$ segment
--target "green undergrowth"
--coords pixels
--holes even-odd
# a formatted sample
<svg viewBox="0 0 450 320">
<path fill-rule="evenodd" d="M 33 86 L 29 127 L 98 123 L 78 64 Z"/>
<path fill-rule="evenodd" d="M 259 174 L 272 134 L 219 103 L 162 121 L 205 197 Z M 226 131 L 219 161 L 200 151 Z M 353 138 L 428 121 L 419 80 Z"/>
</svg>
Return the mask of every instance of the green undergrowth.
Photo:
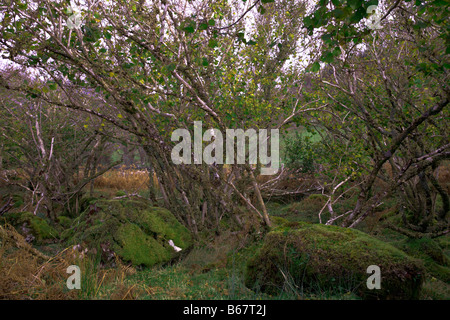
<svg viewBox="0 0 450 320">
<path fill-rule="evenodd" d="M 36 239 L 33 244 L 48 255 L 53 256 L 65 248 L 77 245 L 93 254 L 87 257 L 95 262 L 83 284 L 87 291 L 80 295 L 79 299 L 182 299 L 186 300 L 219 299 L 245 300 L 272 299 L 335 299 L 339 300 L 376 298 L 383 299 L 427 299 L 446 300 L 450 299 L 449 266 L 450 241 L 448 236 L 431 239 L 412 240 L 389 229 L 375 228 L 377 220 L 370 221 L 359 230 L 319 225 L 318 214 L 326 200 L 322 195 L 312 195 L 299 201 L 286 204 L 269 202 L 267 206 L 273 226 L 265 234 L 251 235 L 223 226 L 221 235 L 215 238 L 209 237 L 194 243 L 190 234 L 169 211 L 158 207 L 151 207 L 147 201 L 121 199 L 123 200 L 89 199 L 87 208 L 77 217 L 60 216 L 54 225 L 44 218 L 27 213 L 6 214 L 19 230 L 24 224 Z M 372 264 L 381 266 L 383 291 L 376 294 L 363 289 L 367 278 L 366 267 Z M 114 254 L 134 272 L 119 272 Z M 349 198 L 335 208 L 340 212 L 351 207 L 353 199 Z M 184 250 L 179 255 L 167 244 L 170 239 Z M 391 202 L 387 202 L 377 210 L 388 213 L 394 209 Z"/>
<path fill-rule="evenodd" d="M 34 214 L 30 212 L 16 212 L 14 213 L 7 213 L 2 219 L 1 223 L 8 223 L 12 225 L 23 235 L 29 239 L 29 241 L 33 241 L 38 244 L 49 241 L 52 241 L 59 238 L 59 233 L 55 227 L 50 224 L 52 223 L 43 217 Z"/>
</svg>

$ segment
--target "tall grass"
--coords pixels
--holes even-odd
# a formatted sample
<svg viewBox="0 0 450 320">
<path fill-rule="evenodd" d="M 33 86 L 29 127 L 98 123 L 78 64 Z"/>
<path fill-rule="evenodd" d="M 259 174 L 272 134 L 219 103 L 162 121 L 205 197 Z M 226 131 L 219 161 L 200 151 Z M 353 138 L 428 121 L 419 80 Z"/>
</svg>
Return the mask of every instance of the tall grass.
<svg viewBox="0 0 450 320">
<path fill-rule="evenodd" d="M 94 184 L 94 188 L 99 189 L 108 189 L 116 191 L 137 192 L 148 189 L 151 182 L 155 188 L 158 184 L 158 183 L 155 175 L 150 180 L 150 173 L 146 170 L 139 170 L 133 167 L 129 168 L 123 166 L 119 168 L 111 170 L 99 177 L 95 179 Z"/>
</svg>

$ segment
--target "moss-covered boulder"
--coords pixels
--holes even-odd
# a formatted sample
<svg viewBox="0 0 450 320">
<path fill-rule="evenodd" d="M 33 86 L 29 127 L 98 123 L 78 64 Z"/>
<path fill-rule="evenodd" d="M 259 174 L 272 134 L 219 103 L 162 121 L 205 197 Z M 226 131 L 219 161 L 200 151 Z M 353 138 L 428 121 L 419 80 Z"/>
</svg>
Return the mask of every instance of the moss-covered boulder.
<svg viewBox="0 0 450 320">
<path fill-rule="evenodd" d="M 422 286 L 425 271 L 420 261 L 410 257 L 402 251 L 394 247 L 357 230 L 317 224 L 297 223 L 297 225 L 281 226 L 274 229 L 266 235 L 263 245 L 256 255 L 247 262 L 245 277 L 246 286 L 254 290 L 259 290 L 271 294 L 278 294 L 285 288 L 295 288 L 313 293 L 318 291 L 333 294 L 335 290 L 352 292 L 364 298 L 395 299 L 414 299 L 418 297 Z M 372 275 L 367 273 L 367 268 L 372 265 L 379 266 L 381 271 L 381 289 L 368 290 L 367 285 L 367 278 Z"/>
<path fill-rule="evenodd" d="M 72 227 L 63 233 L 63 238 L 73 245 L 79 244 L 83 247 L 87 247 L 90 252 L 101 253 L 103 261 L 114 258 L 114 252 L 125 261 L 130 262 L 135 265 L 141 265 L 150 266 L 168 261 L 176 255 L 176 251 L 169 244 L 169 240 L 173 241 L 176 246 L 185 249 L 191 246 L 192 238 L 190 233 L 168 210 L 157 207 L 152 207 L 145 201 L 119 200 L 101 200 L 92 205 L 72 222 Z"/>
<path fill-rule="evenodd" d="M 4 217 L 4 222 L 8 223 L 12 225 L 30 242 L 35 241 L 39 243 L 50 239 L 54 240 L 59 238 L 59 235 L 56 229 L 50 225 L 50 223 L 45 219 L 30 212 L 17 212 L 13 213 L 7 213 Z"/>
<path fill-rule="evenodd" d="M 421 259 L 424 263 L 426 269 L 430 275 L 446 283 L 450 283 L 450 259 L 438 242 L 433 239 L 425 237 L 426 238 L 414 239 L 409 239 L 401 241 L 394 245 L 412 256 Z M 446 238 L 450 236 L 445 236 Z"/>
</svg>

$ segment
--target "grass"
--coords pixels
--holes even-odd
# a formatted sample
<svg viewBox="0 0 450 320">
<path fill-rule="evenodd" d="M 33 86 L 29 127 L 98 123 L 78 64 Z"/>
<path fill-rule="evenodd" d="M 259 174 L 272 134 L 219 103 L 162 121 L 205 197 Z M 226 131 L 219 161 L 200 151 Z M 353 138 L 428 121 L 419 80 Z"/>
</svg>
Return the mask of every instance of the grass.
<svg viewBox="0 0 450 320">
<path fill-rule="evenodd" d="M 111 170 L 107 172 L 101 176 L 95 179 L 94 184 L 94 188 L 97 190 L 108 190 L 113 192 L 122 191 L 130 193 L 138 192 L 142 190 L 147 189 L 150 183 L 150 176 L 148 170 L 139 170 L 133 167 L 129 168 L 123 166 L 119 168 Z M 153 177 L 152 182 L 157 187 L 157 182 L 155 177 Z"/>
<path fill-rule="evenodd" d="M 127 278 L 125 282 L 128 287 L 132 286 L 139 289 L 143 294 L 137 298 L 147 300 L 175 300 L 179 299 L 186 300 L 266 300 L 329 299 L 354 299 L 358 298 L 347 290 L 340 296 L 332 295 L 325 290 L 320 294 L 306 296 L 295 291 L 287 289 L 275 296 L 249 290 L 244 283 L 244 278 L 242 269 L 231 262 L 227 267 L 202 268 L 197 265 L 189 265 L 184 262 L 180 262 L 169 266 L 143 270 Z"/>
<path fill-rule="evenodd" d="M 242 238 L 226 233 L 222 237 L 195 247 L 181 258 L 166 265 L 152 268 L 132 267 L 116 260 L 115 267 L 104 268 L 95 256 L 83 255 L 74 248 L 65 248 L 63 243 L 47 243 L 37 249 L 53 258 L 43 259 L 35 256 L 27 249 L 15 247 L 10 241 L 0 238 L 0 299 L 112 299 L 116 300 L 129 299 L 144 299 L 170 300 L 174 299 L 195 300 L 208 300 L 309 299 L 359 299 L 350 289 L 342 287 L 332 292 L 317 287 L 314 294 L 305 294 L 302 289 L 294 286 L 289 274 L 285 272 L 286 279 L 283 290 L 275 296 L 249 290 L 244 283 L 246 261 L 258 250 L 260 242 L 242 242 Z M 147 197 L 149 185 L 157 186 L 157 181 L 150 178 L 148 172 L 123 167 L 112 171 L 96 179 L 94 193 L 109 198 L 134 193 Z M 270 215 L 284 218 L 290 221 L 318 222 L 317 214 L 322 207 L 324 202 L 320 196 L 312 196 L 298 201 L 285 204 L 270 202 L 266 205 Z M 450 299 L 450 285 L 430 275 L 425 283 L 421 299 Z M 381 240 L 394 244 L 403 241 L 405 237 L 386 229 L 377 230 L 378 219 L 375 218 L 362 226 L 363 230 L 372 234 Z M 69 290 L 64 286 L 68 275 L 65 271 L 70 264 L 78 264 L 82 271 L 82 290 Z M 354 204 L 354 199 L 350 198 L 334 208 L 338 212 L 344 212 Z M 450 254 L 449 236 L 436 239 L 446 254 Z M 390 200 L 378 208 L 379 212 L 388 212 L 395 204 L 395 200 Z M 441 180 L 448 172 L 443 170 Z"/>
</svg>

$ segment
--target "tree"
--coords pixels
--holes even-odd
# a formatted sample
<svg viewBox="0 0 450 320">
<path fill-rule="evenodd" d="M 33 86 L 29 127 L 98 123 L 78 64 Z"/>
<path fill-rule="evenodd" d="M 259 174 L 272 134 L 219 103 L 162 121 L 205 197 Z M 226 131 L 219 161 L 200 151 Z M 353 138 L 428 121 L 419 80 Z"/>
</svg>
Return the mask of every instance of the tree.
<svg viewBox="0 0 450 320">
<path fill-rule="evenodd" d="M 100 119 L 88 119 L 78 111 L 59 109 L 39 99 L 29 99 L 22 93 L 0 88 L 0 112 L 2 125 L 0 129 L 0 144 L 4 146 L 3 151 L 6 172 L 0 178 L 10 186 L 18 186 L 24 190 L 30 198 L 27 206 L 36 214 L 44 209 L 50 219 L 57 220 L 59 214 L 63 211 L 76 215 L 81 207 L 82 190 L 86 185 L 118 163 L 108 163 L 104 168 L 99 168 L 99 159 L 111 149 L 112 145 Z M 33 79 L 14 69 L 2 72 L 2 79 L 12 86 L 18 85 L 24 82 L 47 93 L 51 97 L 62 95 L 60 90 L 54 90 L 50 93 L 38 79 Z"/>
<path fill-rule="evenodd" d="M 347 155 L 346 167 L 350 169 L 341 179 L 346 182 L 351 175 L 360 175 L 354 182 L 359 184 L 359 196 L 354 209 L 346 213 L 346 218 L 341 220 L 341 225 L 353 227 L 362 221 L 390 195 L 398 195 L 402 200 L 401 211 L 405 228 L 392 227 L 411 236 L 436 235 L 448 232 L 449 199 L 436 179 L 436 170 L 442 160 L 449 158 L 448 106 L 450 95 L 448 83 L 449 73 L 449 49 L 448 20 L 442 2 L 438 1 L 424 3 L 417 1 L 413 4 L 406 1 L 396 1 L 388 4 L 386 13 L 382 17 L 382 29 L 374 31 L 361 26 L 358 22 L 366 16 L 366 10 L 371 1 L 355 1 L 344 4 L 322 0 L 311 18 L 304 21 L 311 30 L 317 27 L 326 28 L 321 35 L 325 48 L 319 59 L 328 64 L 320 74 L 318 86 L 331 104 L 327 114 L 317 121 L 321 127 L 326 129 L 331 141 L 336 141 L 347 149 L 338 151 Z M 377 190 L 374 185 L 378 178 L 385 182 L 385 188 Z M 443 205 L 438 213 L 435 196 L 441 196 Z"/>
<path fill-rule="evenodd" d="M 299 18 L 305 11 L 304 3 L 297 1 L 256 1 L 252 2 L 194 1 L 157 1 L 145 4 L 140 1 L 117 1 L 110 3 L 87 1 L 80 28 L 69 29 L 64 23 L 69 17 L 67 1 L 41 1 L 29 3 L 11 1 L 1 10 L 4 17 L 1 33 L 1 46 L 5 58 L 18 64 L 36 69 L 47 82 L 49 88 L 57 86 L 66 94 L 56 97 L 26 85 L 5 87 L 27 93 L 52 105 L 77 110 L 94 115 L 108 123 L 135 135 L 146 152 L 158 179 L 165 203 L 195 234 L 199 228 L 217 228 L 222 215 L 234 216 L 240 211 L 234 200 L 238 199 L 266 224 L 271 224 L 256 180 L 260 167 L 233 165 L 229 171 L 221 165 L 174 165 L 170 157 L 173 143 L 170 139 L 171 132 L 178 128 L 186 128 L 192 132 L 194 120 L 203 120 L 204 128 L 213 127 L 225 132 L 225 128 L 279 128 L 284 122 L 283 113 L 294 110 L 290 116 L 301 114 L 304 110 L 297 100 L 300 96 L 299 75 L 303 66 L 288 65 L 288 60 L 298 54 L 296 45 L 300 37 L 304 36 Z M 102 106 L 89 106 L 81 96 L 71 96 L 68 86 L 84 89 L 101 102 Z M 249 191 L 256 195 L 252 202 Z"/>
</svg>

